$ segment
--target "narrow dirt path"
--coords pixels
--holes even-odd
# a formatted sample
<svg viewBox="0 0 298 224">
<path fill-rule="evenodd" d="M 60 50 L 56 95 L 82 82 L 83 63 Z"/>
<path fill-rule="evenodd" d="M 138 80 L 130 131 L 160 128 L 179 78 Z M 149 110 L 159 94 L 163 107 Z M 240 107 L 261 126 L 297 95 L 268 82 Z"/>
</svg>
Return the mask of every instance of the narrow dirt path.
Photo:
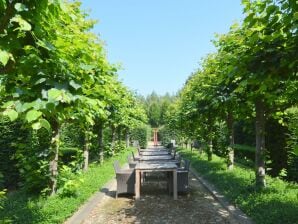
<svg viewBox="0 0 298 224">
<path fill-rule="evenodd" d="M 142 186 L 141 199 L 136 201 L 130 196 L 121 196 L 117 199 L 114 198 L 116 186 L 115 183 L 100 203 L 95 206 L 88 218 L 83 221 L 84 224 L 112 224 L 143 223 L 154 223 L 158 224 L 167 223 L 183 223 L 187 224 L 192 223 L 206 223 L 210 224 L 217 223 L 229 223 L 234 224 L 239 222 L 231 216 L 229 212 L 218 203 L 213 197 L 191 173 L 190 176 L 190 192 L 185 195 L 179 195 L 178 200 L 174 201 L 171 195 L 168 195 L 166 188 L 166 183 L 161 179 L 157 182 L 149 182 L 143 186 Z"/>
</svg>

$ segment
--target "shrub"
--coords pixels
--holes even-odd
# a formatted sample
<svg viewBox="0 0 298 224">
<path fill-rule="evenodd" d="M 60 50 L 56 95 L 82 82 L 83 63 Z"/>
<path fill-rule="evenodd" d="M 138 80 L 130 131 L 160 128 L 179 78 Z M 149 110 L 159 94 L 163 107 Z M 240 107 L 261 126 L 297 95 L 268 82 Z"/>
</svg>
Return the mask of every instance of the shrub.
<svg viewBox="0 0 298 224">
<path fill-rule="evenodd" d="M 160 142 L 161 140 L 162 145 L 166 146 L 172 141 L 170 140 L 178 139 L 177 134 L 171 129 L 166 126 L 162 126 L 164 127 L 160 128 L 158 132 L 160 134 L 158 135 Z"/>
<path fill-rule="evenodd" d="M 126 149 L 126 146 L 124 141 L 119 141 L 121 142 L 117 141 L 115 144 L 114 149 L 115 153 L 118 153 Z"/>
<path fill-rule="evenodd" d="M 246 145 L 235 144 L 234 146 L 235 156 L 235 161 L 242 164 L 250 167 L 254 167 L 255 155 L 255 147 L 250 146 Z"/>
<path fill-rule="evenodd" d="M 22 180 L 21 185 L 24 189 L 30 192 L 38 193 L 47 187 L 49 180 L 49 151 L 50 137 L 48 131 L 44 129 L 37 130 L 39 131 L 30 130 L 29 134 L 25 142 L 19 143 L 17 145 L 17 150 L 14 157 L 17 161 L 17 165 Z"/>
<path fill-rule="evenodd" d="M 60 169 L 58 181 L 58 195 L 62 197 L 74 197 L 78 195 L 79 191 L 79 186 L 82 182 L 82 179 L 75 177 L 81 173 L 79 171 L 75 172 L 72 171 L 74 170 L 70 167 L 65 165 L 63 165 Z"/>
<path fill-rule="evenodd" d="M 298 108 L 294 107 L 287 110 L 288 114 L 288 122 L 289 134 L 287 142 L 288 155 L 287 176 L 288 179 L 294 181 L 298 182 Z"/>
<path fill-rule="evenodd" d="M 81 128 L 75 123 L 64 123 L 62 127 L 61 126 L 60 135 L 61 147 L 68 148 L 83 148 L 84 140 L 84 134 Z"/>
<path fill-rule="evenodd" d="M 72 171 L 75 172 L 82 169 L 84 161 L 82 149 L 75 147 L 60 147 L 60 159 L 59 163 L 62 165 L 67 164 L 70 168 L 71 166 Z"/>
<path fill-rule="evenodd" d="M 8 118 L 0 116 L 0 159 L 1 157 L 0 164 L 0 169 L 3 176 L 0 185 L 9 189 L 13 189 L 17 187 L 18 183 L 20 182 L 20 178 L 19 171 L 16 166 L 18 160 L 14 156 L 18 148 L 18 144 L 24 141 L 27 137 L 29 131 L 21 130 L 21 123 L 17 121 L 15 122 L 10 122 Z"/>
</svg>

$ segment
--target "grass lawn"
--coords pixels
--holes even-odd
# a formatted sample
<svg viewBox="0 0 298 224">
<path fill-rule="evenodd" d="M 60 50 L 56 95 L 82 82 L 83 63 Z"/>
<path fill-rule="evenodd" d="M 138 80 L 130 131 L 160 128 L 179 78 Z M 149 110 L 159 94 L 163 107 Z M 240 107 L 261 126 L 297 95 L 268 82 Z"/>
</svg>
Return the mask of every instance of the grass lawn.
<svg viewBox="0 0 298 224">
<path fill-rule="evenodd" d="M 126 156 L 134 149 L 130 149 L 106 160 L 103 165 L 91 164 L 89 170 L 85 173 L 78 175 L 77 178 L 81 180 L 81 183 L 78 190 L 79 194 L 75 197 L 65 197 L 55 196 L 43 198 L 43 197 L 30 196 L 21 191 L 15 192 L 13 194 L 9 194 L 5 200 L 3 209 L 0 208 L 0 223 L 21 223 L 19 224 L 46 223 L 61 223 L 69 217 L 94 193 L 102 188 L 109 180 L 115 176 L 113 165 L 113 160 L 119 160 L 121 164 L 126 163 Z"/>
<path fill-rule="evenodd" d="M 230 202 L 238 207 L 249 216 L 257 223 L 264 224 L 270 224 L 274 223 L 289 224 L 298 223 L 298 184 L 290 183 L 283 181 L 278 178 L 272 178 L 267 175 L 267 188 L 261 191 L 256 191 L 254 184 L 255 175 L 253 170 L 248 168 L 238 167 L 236 166 L 233 171 L 228 171 L 226 168 L 225 160 L 214 155 L 211 162 L 207 161 L 207 156 L 205 155 L 199 156 L 198 152 L 196 151 L 192 153 L 189 149 L 178 149 L 185 159 L 186 158 L 191 159 L 191 166 L 204 178 L 215 185 L 220 192 L 225 195 Z"/>
</svg>

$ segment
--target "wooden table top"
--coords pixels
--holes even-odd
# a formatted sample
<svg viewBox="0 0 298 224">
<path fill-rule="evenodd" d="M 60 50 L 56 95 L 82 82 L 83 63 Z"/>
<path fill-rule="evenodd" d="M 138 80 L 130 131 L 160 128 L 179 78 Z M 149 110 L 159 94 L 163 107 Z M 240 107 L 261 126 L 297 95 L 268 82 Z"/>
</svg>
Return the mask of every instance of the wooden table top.
<svg viewBox="0 0 298 224">
<path fill-rule="evenodd" d="M 141 156 L 159 156 L 164 155 L 168 155 L 170 154 L 166 151 L 152 151 L 148 152 L 144 151 L 145 152 L 141 152 Z"/>
<path fill-rule="evenodd" d="M 138 163 L 135 168 L 135 169 L 140 170 L 172 170 L 177 169 L 177 165 L 175 163 L 171 163 L 155 162 L 156 163 L 150 162 L 152 163 Z"/>
<path fill-rule="evenodd" d="M 178 160 L 170 159 L 172 160 L 153 160 L 143 161 L 139 161 L 139 163 L 175 163 L 176 164 L 182 162 Z"/>
<path fill-rule="evenodd" d="M 143 152 L 168 152 L 168 150 L 166 149 L 141 149 L 138 151 Z"/>
<path fill-rule="evenodd" d="M 172 156 L 170 155 L 160 155 L 156 156 L 140 156 L 139 160 L 141 161 L 145 161 L 158 160 L 171 160 L 172 158 Z"/>
</svg>

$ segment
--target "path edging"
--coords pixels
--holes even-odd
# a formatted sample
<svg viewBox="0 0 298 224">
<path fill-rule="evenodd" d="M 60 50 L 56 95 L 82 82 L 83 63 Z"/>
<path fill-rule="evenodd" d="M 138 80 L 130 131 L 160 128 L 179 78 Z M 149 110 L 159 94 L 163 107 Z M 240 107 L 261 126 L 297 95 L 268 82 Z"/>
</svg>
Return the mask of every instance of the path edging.
<svg viewBox="0 0 298 224">
<path fill-rule="evenodd" d="M 191 166 L 190 170 L 191 172 L 201 183 L 211 194 L 232 216 L 242 224 L 254 224 L 254 223 L 250 217 L 249 217 L 238 208 L 230 204 L 226 198 L 221 194 L 217 191 L 215 187 L 200 176 L 196 170 L 194 170 Z"/>
</svg>

